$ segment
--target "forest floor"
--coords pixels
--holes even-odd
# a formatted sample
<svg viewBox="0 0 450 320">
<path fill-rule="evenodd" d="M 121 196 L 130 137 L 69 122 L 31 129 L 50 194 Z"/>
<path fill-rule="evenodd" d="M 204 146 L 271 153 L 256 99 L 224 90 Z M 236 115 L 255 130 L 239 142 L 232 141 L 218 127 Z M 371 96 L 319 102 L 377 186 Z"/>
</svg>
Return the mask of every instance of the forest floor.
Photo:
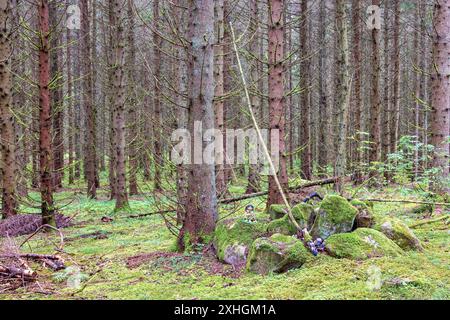
<svg viewBox="0 0 450 320">
<path fill-rule="evenodd" d="M 261 276 L 234 269 L 230 266 L 222 264 L 209 254 L 181 254 L 174 251 L 175 238 L 168 230 L 161 216 L 156 215 L 139 218 L 126 218 L 131 214 L 147 213 L 156 210 L 153 200 L 138 196 L 130 200 L 131 212 L 113 213 L 114 202 L 105 200 L 91 201 L 66 189 L 57 196 L 61 204 L 74 200 L 59 211 L 65 215 L 74 217 L 72 226 L 62 229 L 65 239 L 63 256 L 69 269 L 54 272 L 36 263 L 30 263 L 30 267 L 38 273 L 37 283 L 28 284 L 14 290 L 0 291 L 0 299 L 450 299 L 450 234 L 449 225 L 442 222 L 427 224 L 413 229 L 425 248 L 424 252 L 408 252 L 396 258 L 374 258 L 363 261 L 336 259 L 322 255 L 300 268 L 286 273 Z M 424 214 L 412 214 L 413 204 L 376 203 L 374 209 L 377 213 L 398 217 L 408 224 L 424 220 Z M 46 234 L 38 233 L 21 248 L 22 252 L 54 254 L 59 241 L 58 233 Z M 370 193 L 371 197 L 418 199 L 417 191 L 402 187 L 391 187 Z M 241 202 L 242 207 L 251 202 L 256 205 L 257 215 L 264 216 L 264 197 Z M 379 270 L 381 283 L 377 289 L 371 286 L 373 270 Z M 235 185 L 231 190 L 236 194 L 242 193 L 245 188 Z M 21 236 L 14 239 L 20 245 L 28 236 Z M 222 207 L 221 216 L 228 215 L 229 209 Z M 112 221 L 102 222 L 104 216 L 112 217 Z M 359 190 L 359 196 L 368 195 L 366 190 Z M 319 188 L 321 193 L 332 192 L 326 188 Z M 106 191 L 102 192 L 99 197 L 106 199 Z M 245 210 L 241 209 L 233 215 L 240 215 Z M 37 209 L 28 208 L 29 213 Z"/>
</svg>

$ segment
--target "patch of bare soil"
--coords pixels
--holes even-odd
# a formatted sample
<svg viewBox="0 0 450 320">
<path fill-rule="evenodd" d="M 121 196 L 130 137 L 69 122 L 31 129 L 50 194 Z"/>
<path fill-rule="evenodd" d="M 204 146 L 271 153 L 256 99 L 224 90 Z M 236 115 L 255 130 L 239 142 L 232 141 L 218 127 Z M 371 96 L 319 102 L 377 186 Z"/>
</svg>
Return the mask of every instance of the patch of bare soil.
<svg viewBox="0 0 450 320">
<path fill-rule="evenodd" d="M 126 264 L 129 269 L 134 269 L 146 264 L 168 271 L 174 271 L 180 274 L 186 274 L 195 270 L 199 267 L 212 275 L 220 275 L 225 277 L 236 278 L 240 277 L 244 266 L 234 267 L 233 266 L 221 263 L 213 253 L 209 250 L 203 251 L 205 252 L 186 255 L 187 254 L 172 252 L 160 252 L 144 253 L 127 258 Z M 193 266 L 196 268 L 189 268 Z"/>
<path fill-rule="evenodd" d="M 22 235 L 30 234 L 36 231 L 42 224 L 40 215 L 26 214 L 19 214 L 21 215 L 16 215 L 7 219 L 0 221 L 0 237 L 14 237 Z M 70 218 L 58 213 L 56 216 L 56 224 L 58 228 L 62 228 L 70 226 Z"/>
</svg>

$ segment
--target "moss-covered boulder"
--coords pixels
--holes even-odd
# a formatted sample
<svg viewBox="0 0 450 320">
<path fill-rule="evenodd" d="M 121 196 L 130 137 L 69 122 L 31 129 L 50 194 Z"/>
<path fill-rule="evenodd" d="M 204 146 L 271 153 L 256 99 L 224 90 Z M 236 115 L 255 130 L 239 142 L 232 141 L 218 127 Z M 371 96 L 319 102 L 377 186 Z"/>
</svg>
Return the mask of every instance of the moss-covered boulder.
<svg viewBox="0 0 450 320">
<path fill-rule="evenodd" d="M 313 206 L 305 203 L 300 203 L 292 208 L 291 212 L 297 222 L 302 229 L 306 228 L 310 229 L 314 221 L 315 212 Z M 288 214 L 285 214 L 282 218 L 271 221 L 268 225 L 267 229 L 268 233 L 273 234 L 278 233 L 286 235 L 292 235 L 296 234 L 296 228 L 290 219 Z"/>
<path fill-rule="evenodd" d="M 351 205 L 349 201 L 342 197 L 337 195 L 327 195 L 321 202 L 319 207 L 317 210 L 317 215 L 313 226 L 311 230 L 311 235 L 314 239 L 318 237 L 325 239 L 334 234 L 347 232 L 351 232 L 358 211 L 355 207 Z"/>
<path fill-rule="evenodd" d="M 273 204 L 267 209 L 267 213 L 269 214 L 271 220 L 274 220 L 279 219 L 285 216 L 288 212 L 286 206 L 278 204 Z"/>
<path fill-rule="evenodd" d="M 359 228 L 371 228 L 375 224 L 375 220 L 372 208 L 365 202 L 357 199 L 355 199 L 350 202 L 358 211 L 358 212 L 355 219 L 354 225 L 354 229 Z"/>
<path fill-rule="evenodd" d="M 307 250 L 301 241 L 293 237 L 279 234 L 274 234 L 269 238 L 265 237 L 256 239 L 252 245 L 247 263 L 247 269 L 248 271 L 264 275 L 272 272 L 279 273 L 292 269 L 301 267 L 307 260 L 313 257 L 311 253 Z"/>
<path fill-rule="evenodd" d="M 423 249 L 419 239 L 407 225 L 401 221 L 395 218 L 385 218 L 379 221 L 378 221 L 374 228 L 384 234 L 393 241 L 404 250 L 415 250 L 422 251 Z"/>
<path fill-rule="evenodd" d="M 382 233 L 376 230 L 367 228 L 359 228 L 350 233 L 335 234 L 329 237 L 326 241 L 326 251 L 332 256 L 338 258 L 345 258 L 357 260 L 361 260 L 374 257 L 389 256 L 397 256 L 402 253 L 402 249 L 396 244 Z"/>
<path fill-rule="evenodd" d="M 222 221 L 217 224 L 214 236 L 213 243 L 219 259 L 224 262 L 236 266 L 241 265 L 245 265 L 249 249 L 254 240 L 266 234 L 267 224 L 261 221 L 251 222 L 241 218 L 242 219 L 227 219 Z"/>
</svg>

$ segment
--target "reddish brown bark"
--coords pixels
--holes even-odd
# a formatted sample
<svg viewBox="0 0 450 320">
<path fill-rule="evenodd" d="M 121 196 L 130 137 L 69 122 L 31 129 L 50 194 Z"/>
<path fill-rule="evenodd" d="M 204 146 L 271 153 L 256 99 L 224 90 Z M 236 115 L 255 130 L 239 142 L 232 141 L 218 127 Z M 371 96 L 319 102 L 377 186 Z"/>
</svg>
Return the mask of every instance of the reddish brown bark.
<svg viewBox="0 0 450 320">
<path fill-rule="evenodd" d="M 224 75 L 223 65 L 224 55 L 223 45 L 224 29 L 224 0 L 217 0 L 215 3 L 215 29 L 216 43 L 214 51 L 215 56 L 214 59 L 214 74 L 215 88 L 214 92 L 215 98 L 214 104 L 215 120 L 215 127 L 222 132 L 224 132 L 224 103 L 223 99 L 224 91 L 224 81 L 223 83 Z M 226 189 L 226 185 L 224 169 L 224 165 L 219 163 L 216 167 L 216 190 L 219 197 Z"/>
<path fill-rule="evenodd" d="M 279 181 L 283 190 L 287 190 L 288 184 L 288 180 L 286 164 L 285 143 L 285 107 L 284 84 L 284 67 L 283 63 L 284 55 L 284 23 L 283 19 L 284 5 L 284 0 L 269 0 L 269 13 L 268 20 L 269 28 L 269 43 L 268 47 L 269 63 L 269 76 L 268 87 L 269 93 L 270 130 L 278 130 L 279 134 L 279 139 L 278 139 L 280 160 L 279 169 L 277 173 Z M 282 195 L 278 189 L 275 178 L 272 174 L 269 178 L 269 194 L 267 202 L 267 206 L 278 203 L 283 203 Z"/>
<path fill-rule="evenodd" d="M 189 122 L 189 129 L 191 133 L 193 148 L 194 142 L 194 121 L 201 121 L 203 130 L 212 129 L 214 125 L 213 98 L 214 93 L 213 80 L 214 9 L 214 0 L 190 0 L 189 7 L 188 48 L 188 70 Z M 215 165 L 202 162 L 202 164 L 194 164 L 190 165 L 188 177 L 188 197 L 186 215 L 179 237 L 179 247 L 183 250 L 199 243 L 204 243 L 208 241 L 214 231 L 217 218 L 217 202 L 215 184 Z M 203 148 L 208 144 L 204 141 Z"/>
<path fill-rule="evenodd" d="M 300 112 L 301 118 L 300 145 L 303 149 L 301 153 L 301 174 L 304 179 L 310 180 L 312 177 L 312 153 L 311 140 L 310 125 L 311 121 L 309 97 L 309 83 L 310 65 L 311 61 L 307 58 L 309 53 L 308 44 L 308 0 L 302 0 L 301 5 L 301 18 L 299 34 L 300 32 L 300 56 L 301 60 L 300 67 L 300 89 L 302 90 L 300 94 Z"/>
<path fill-rule="evenodd" d="M 449 138 L 450 126 L 449 118 L 450 96 L 450 30 L 450 0 L 439 0 L 435 2 L 435 9 L 433 21 L 434 31 L 433 38 L 432 71 L 432 98 L 431 102 L 432 106 L 431 117 L 431 143 L 435 148 L 433 162 L 433 166 L 440 171 L 433 185 L 434 191 L 445 193 L 450 191 L 449 180 Z"/>
</svg>

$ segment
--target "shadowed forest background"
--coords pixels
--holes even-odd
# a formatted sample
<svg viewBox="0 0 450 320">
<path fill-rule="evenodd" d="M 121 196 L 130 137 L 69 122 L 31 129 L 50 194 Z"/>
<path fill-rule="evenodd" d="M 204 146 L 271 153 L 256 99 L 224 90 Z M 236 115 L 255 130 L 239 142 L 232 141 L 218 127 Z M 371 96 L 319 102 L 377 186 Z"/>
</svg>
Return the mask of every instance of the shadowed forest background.
<svg viewBox="0 0 450 320">
<path fill-rule="evenodd" d="M 0 0 L 0 173 L 2 193 L 0 228 L 0 299 L 450 299 L 449 223 L 450 201 L 449 153 L 450 147 L 450 0 L 335 0 Z M 246 137 L 245 164 L 226 158 L 224 162 L 181 164 L 173 160 L 175 130 L 184 129 L 193 136 L 198 121 L 204 129 L 233 130 L 269 129 L 279 132 L 266 144 L 279 146 L 277 173 L 267 175 L 272 166 L 251 163 L 249 153 L 257 141 Z M 220 147 L 242 157 L 234 142 L 224 138 Z M 204 149 L 212 140 L 204 139 L 201 144 Z M 257 149 L 263 147 L 258 135 Z"/>
</svg>

